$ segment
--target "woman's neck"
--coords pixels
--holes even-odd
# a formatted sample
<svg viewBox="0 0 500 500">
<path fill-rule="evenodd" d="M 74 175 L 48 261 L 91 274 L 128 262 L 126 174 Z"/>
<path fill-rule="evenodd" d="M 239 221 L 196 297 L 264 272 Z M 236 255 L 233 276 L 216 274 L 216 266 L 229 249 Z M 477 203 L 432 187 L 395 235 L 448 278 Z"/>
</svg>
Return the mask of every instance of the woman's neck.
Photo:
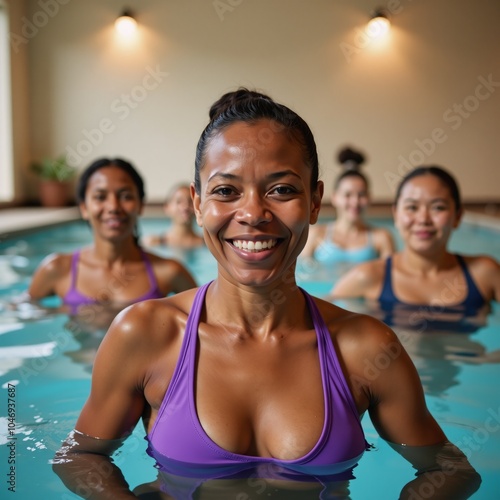
<svg viewBox="0 0 500 500">
<path fill-rule="evenodd" d="M 106 262 L 109 267 L 116 263 L 135 260 L 140 258 L 140 248 L 132 237 L 131 239 L 117 242 L 100 240 L 95 240 L 93 246 L 89 249 L 94 258 L 102 262 Z"/>
<path fill-rule="evenodd" d="M 207 292 L 208 316 L 213 318 L 228 331 L 241 335 L 258 338 L 265 340 L 275 336 L 276 332 L 282 332 L 295 329 L 299 326 L 307 327 L 308 318 L 304 318 L 303 314 L 305 299 L 304 295 L 295 283 L 295 281 L 278 285 L 274 284 L 267 287 L 244 287 L 220 276 L 212 284 Z M 218 304 L 224 304 L 220 309 Z"/>
<path fill-rule="evenodd" d="M 346 218 L 337 218 L 334 223 L 334 227 L 335 231 L 339 234 L 345 234 L 363 232 L 367 230 L 367 226 L 362 219 L 358 219 L 354 221 Z"/>
<path fill-rule="evenodd" d="M 455 256 L 445 249 L 437 252 L 426 254 L 416 252 L 406 247 L 402 251 L 397 254 L 395 258 L 400 260 L 401 264 L 412 273 L 420 275 L 439 272 L 454 266 L 456 262 Z"/>
</svg>

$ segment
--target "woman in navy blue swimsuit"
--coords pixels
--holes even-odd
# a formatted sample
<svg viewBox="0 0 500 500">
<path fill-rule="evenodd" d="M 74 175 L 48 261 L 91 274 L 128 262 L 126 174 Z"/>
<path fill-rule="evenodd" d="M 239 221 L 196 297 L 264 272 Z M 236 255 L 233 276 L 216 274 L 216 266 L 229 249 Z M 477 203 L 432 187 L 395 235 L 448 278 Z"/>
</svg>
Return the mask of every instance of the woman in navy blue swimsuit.
<svg viewBox="0 0 500 500">
<path fill-rule="evenodd" d="M 354 314 L 308 294 L 295 284 L 295 264 L 308 236 L 309 225 L 317 222 L 324 185 L 318 178 L 318 158 L 314 139 L 308 125 L 293 111 L 262 94 L 242 89 L 224 95 L 211 109 L 210 120 L 198 143 L 193 184 L 191 190 L 197 222 L 203 229 L 205 243 L 218 262 L 218 278 L 197 289 L 131 306 L 113 322 L 96 356 L 90 394 L 72 432 L 56 456 L 54 467 L 67 486 L 79 493 L 83 477 L 87 498 L 173 498 L 178 500 L 252 498 L 261 491 L 265 498 L 285 499 L 346 498 L 351 471 L 367 447 L 361 423 L 362 415 L 368 413 L 379 433 L 419 469 L 419 475 L 404 487 L 401 498 L 414 498 L 414 493 L 429 487 L 437 472 L 441 498 L 467 499 L 479 486 L 480 478 L 461 452 L 451 444 L 427 408 L 417 371 L 395 335 L 387 326 L 368 316 Z M 120 471 L 109 458 L 141 419 L 144 425 L 149 453 L 157 461 L 159 480 L 131 491 Z M 385 364 L 376 375 L 366 373 L 366 365 L 377 367 L 382 356 Z M 420 451 L 418 461 L 411 452 Z"/>
<path fill-rule="evenodd" d="M 416 308 L 431 305 L 442 308 L 455 309 L 471 315 L 493 300 L 500 301 L 500 264 L 488 255 L 466 256 L 450 252 L 447 247 L 451 234 L 459 225 L 463 210 L 458 186 L 451 174 L 441 167 L 433 166 L 422 166 L 408 173 L 401 182 L 398 188 L 393 209 L 395 224 L 404 242 L 404 249 L 388 258 L 360 264 L 344 275 L 332 289 L 331 295 L 334 299 L 361 297 L 379 302 L 383 308 L 400 307 Z"/>
</svg>

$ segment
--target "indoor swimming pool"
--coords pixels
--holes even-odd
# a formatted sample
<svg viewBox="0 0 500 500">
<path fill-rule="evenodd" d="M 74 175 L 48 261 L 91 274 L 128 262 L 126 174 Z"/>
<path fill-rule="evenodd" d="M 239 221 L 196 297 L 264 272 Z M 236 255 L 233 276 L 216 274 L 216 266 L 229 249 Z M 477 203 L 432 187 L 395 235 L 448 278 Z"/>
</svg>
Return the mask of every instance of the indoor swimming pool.
<svg viewBox="0 0 500 500">
<path fill-rule="evenodd" d="M 105 322 L 85 325 L 55 309 L 51 312 L 28 304 L 16 308 L 8 306 L 13 299 L 27 289 L 32 272 L 46 255 L 54 251 L 70 252 L 91 242 L 91 234 L 85 222 L 77 221 L 16 235 L 0 241 L 0 384 L 2 388 L 2 409 L 0 413 L 1 497 L 19 500 L 66 500 L 80 498 L 67 490 L 51 469 L 50 461 L 63 440 L 72 429 L 89 392 L 93 357 L 103 335 Z M 497 387 L 500 376 L 500 304 L 495 303 L 484 322 L 465 333 L 443 331 L 395 329 L 415 363 L 425 389 L 428 407 L 451 441 L 459 446 L 482 477 L 482 486 L 472 497 L 476 500 L 492 500 L 498 498 L 500 487 L 500 392 Z M 367 441 L 373 445 L 354 470 L 355 479 L 350 481 L 350 498 L 363 500 L 368 498 L 395 499 L 404 485 L 413 479 L 415 470 L 379 437 L 369 418 L 365 416 L 363 426 Z M 134 432 L 114 458 L 132 488 L 155 480 L 157 475 L 153 459 L 146 454 L 145 432 L 140 422 Z M 450 248 L 465 254 L 488 253 L 500 261 L 500 232 L 465 222 L 453 235 Z M 324 297 L 344 268 L 324 269 L 317 265 L 299 261 L 297 268 L 298 283 L 311 294 Z M 205 248 L 178 254 L 159 246 L 154 252 L 182 259 L 200 285 L 216 277 L 216 262 Z M 265 485 L 247 482 L 244 494 L 227 498 L 249 499 L 272 498 Z M 141 234 L 159 233 L 165 229 L 165 220 L 145 219 L 141 221 Z M 48 308 L 58 306 L 58 300 L 51 298 L 42 303 Z M 376 219 L 373 223 L 392 228 L 390 220 Z M 9 497 L 9 487 L 14 487 L 16 493 Z"/>
</svg>

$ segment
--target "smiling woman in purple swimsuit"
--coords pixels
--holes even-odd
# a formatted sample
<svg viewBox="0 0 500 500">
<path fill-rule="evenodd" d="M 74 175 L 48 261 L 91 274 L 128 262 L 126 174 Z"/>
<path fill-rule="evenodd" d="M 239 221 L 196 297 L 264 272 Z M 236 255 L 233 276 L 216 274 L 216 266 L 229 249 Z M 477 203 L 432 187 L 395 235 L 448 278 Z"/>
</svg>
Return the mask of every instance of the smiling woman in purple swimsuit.
<svg viewBox="0 0 500 500">
<path fill-rule="evenodd" d="M 93 235 L 93 244 L 72 254 L 53 254 L 48 256 L 34 273 L 28 292 L 32 301 L 51 295 L 58 295 L 73 311 L 82 306 L 98 304 L 122 308 L 127 305 L 147 299 L 164 297 L 171 292 L 179 292 L 196 286 L 195 281 L 183 265 L 174 260 L 147 253 L 138 245 L 136 231 L 138 218 L 142 212 L 145 193 L 142 178 L 133 166 L 124 160 L 103 158 L 95 161 L 81 174 L 77 188 L 77 196 L 82 217 L 89 222 Z"/>
<path fill-rule="evenodd" d="M 381 436 L 391 443 L 404 444 L 406 458 L 412 448 L 434 450 L 417 463 L 421 475 L 404 489 L 403 498 L 428 481 L 427 474 L 442 470 L 453 460 L 454 474 L 441 474 L 446 498 L 466 498 L 479 487 L 480 478 L 459 450 L 446 440 L 445 435 L 427 409 L 417 371 L 395 335 L 387 326 L 368 316 L 351 313 L 310 295 L 296 285 L 294 272 L 297 258 L 306 243 L 309 226 L 317 221 L 324 186 L 318 179 L 318 161 L 314 139 L 308 125 L 293 111 L 262 94 L 244 89 L 226 94 L 212 106 L 211 119 L 202 134 L 197 147 L 195 178 L 191 190 L 198 224 L 203 228 L 206 244 L 218 262 L 218 276 L 213 282 L 168 298 L 136 304 L 120 314 L 110 327 L 95 360 L 91 392 L 73 431 L 56 456 L 54 467 L 67 486 L 78 493 L 83 478 L 89 498 L 246 498 L 256 477 L 272 487 L 272 498 L 325 498 L 352 476 L 351 471 L 367 447 L 360 419 L 367 412 Z M 135 489 L 135 495 L 109 457 L 142 418 L 145 427 L 149 454 L 157 460 L 160 478 L 154 484 Z M 391 360 L 375 377 L 365 372 L 366 365 L 391 352 Z"/>
</svg>

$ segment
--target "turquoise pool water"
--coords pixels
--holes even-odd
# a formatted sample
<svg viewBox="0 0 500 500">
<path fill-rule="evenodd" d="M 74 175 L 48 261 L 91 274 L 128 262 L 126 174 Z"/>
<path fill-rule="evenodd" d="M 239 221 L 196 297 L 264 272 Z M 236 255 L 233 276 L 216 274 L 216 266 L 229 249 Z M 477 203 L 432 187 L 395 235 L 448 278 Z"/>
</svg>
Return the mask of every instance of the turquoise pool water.
<svg viewBox="0 0 500 500">
<path fill-rule="evenodd" d="M 90 242 L 90 232 L 84 222 L 75 222 L 25 234 L 0 242 L 0 382 L 2 398 L 0 417 L 0 470 L 1 474 L 0 497 L 8 499 L 9 487 L 15 488 L 14 500 L 76 499 L 52 472 L 49 461 L 72 427 L 89 392 L 92 357 L 103 335 L 99 328 L 84 330 L 64 314 L 42 314 L 30 306 L 14 312 L 7 307 L 9 301 L 27 288 L 31 274 L 43 257 L 55 250 L 69 252 Z M 495 304 L 485 324 L 470 334 L 396 331 L 415 362 L 424 385 L 428 406 L 450 439 L 461 447 L 482 477 L 483 483 L 473 499 L 498 499 L 500 490 L 500 392 L 497 387 L 500 376 L 500 304 Z M 356 479 L 351 481 L 350 490 L 352 499 L 380 498 L 387 499 L 397 498 L 402 486 L 413 478 L 413 469 L 378 436 L 369 419 L 364 417 L 363 424 L 367 439 L 375 448 L 365 454 L 354 472 Z M 115 458 L 131 487 L 154 480 L 157 474 L 151 458 L 147 456 L 143 429 L 140 423 Z M 500 233 L 464 223 L 454 236 L 450 247 L 463 253 L 488 253 L 500 260 Z M 313 294 L 321 296 L 328 291 L 340 272 L 299 262 L 297 273 L 300 285 Z M 201 284 L 216 276 L 216 265 L 205 248 L 186 254 L 173 254 L 164 248 L 157 248 L 158 253 L 181 258 Z M 166 224 L 162 220 L 145 219 L 142 223 L 142 234 L 161 232 Z M 267 492 L 256 487 L 254 496 L 240 498 L 268 498 Z M 390 227 L 389 220 L 374 220 L 378 224 Z M 48 299 L 45 305 L 57 305 L 57 300 Z"/>
</svg>

